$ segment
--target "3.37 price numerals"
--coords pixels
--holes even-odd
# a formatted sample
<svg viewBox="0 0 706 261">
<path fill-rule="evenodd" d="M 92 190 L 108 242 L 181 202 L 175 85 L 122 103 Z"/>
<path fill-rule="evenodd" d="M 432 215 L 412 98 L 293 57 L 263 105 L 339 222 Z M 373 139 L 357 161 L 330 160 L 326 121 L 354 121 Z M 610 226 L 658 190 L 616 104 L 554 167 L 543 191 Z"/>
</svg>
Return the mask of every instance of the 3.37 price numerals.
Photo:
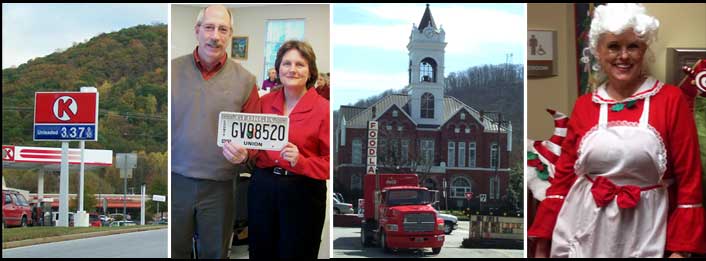
<svg viewBox="0 0 706 261">
<path fill-rule="evenodd" d="M 61 139 L 62 138 L 91 138 L 93 137 L 93 133 L 91 128 L 89 127 L 61 127 L 60 132 Z"/>
</svg>

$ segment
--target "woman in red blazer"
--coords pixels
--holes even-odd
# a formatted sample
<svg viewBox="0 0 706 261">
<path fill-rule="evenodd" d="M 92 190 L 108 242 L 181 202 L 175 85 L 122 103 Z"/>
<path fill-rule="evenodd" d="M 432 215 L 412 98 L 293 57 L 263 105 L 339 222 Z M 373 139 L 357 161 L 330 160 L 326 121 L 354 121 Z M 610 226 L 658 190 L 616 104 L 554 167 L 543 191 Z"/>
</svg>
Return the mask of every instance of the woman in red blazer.
<svg viewBox="0 0 706 261">
<path fill-rule="evenodd" d="M 318 74 L 315 55 L 310 45 L 300 41 L 288 41 L 283 44 L 278 52 L 275 67 L 283 88 L 276 89 L 261 98 L 262 106 L 262 113 L 289 116 L 289 143 L 280 151 L 254 151 L 249 153 L 256 165 L 256 170 L 251 179 L 248 194 L 248 206 L 250 257 L 270 259 L 279 258 L 317 258 L 325 215 L 326 197 L 326 180 L 330 178 L 329 169 L 329 116 L 330 112 L 329 101 L 318 95 L 315 87 Z M 223 152 L 225 157 L 235 163 L 242 162 L 248 158 L 248 152 L 243 148 L 234 144 L 225 144 Z"/>
</svg>

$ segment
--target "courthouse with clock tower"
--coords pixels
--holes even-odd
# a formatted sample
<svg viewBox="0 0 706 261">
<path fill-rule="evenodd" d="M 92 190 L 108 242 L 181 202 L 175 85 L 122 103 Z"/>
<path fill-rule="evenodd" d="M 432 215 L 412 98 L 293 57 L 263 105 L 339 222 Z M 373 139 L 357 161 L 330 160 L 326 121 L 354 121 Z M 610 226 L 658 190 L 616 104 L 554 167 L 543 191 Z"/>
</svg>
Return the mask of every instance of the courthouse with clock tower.
<svg viewBox="0 0 706 261">
<path fill-rule="evenodd" d="M 445 38 L 446 34 L 443 28 L 435 23 L 429 5 L 427 5 L 419 25 L 413 25 L 407 46 L 409 54 L 408 84 L 402 93 L 385 96 L 369 107 L 340 106 L 340 115 L 334 135 L 335 164 L 334 169 L 334 190 L 343 194 L 346 201 L 351 202 L 357 207 L 357 199 L 362 198 L 363 177 L 366 172 L 367 121 L 378 121 L 379 130 L 377 160 L 377 173 L 415 173 L 419 175 L 420 185 L 439 191 L 439 209 L 464 209 L 470 205 L 464 194 L 472 191 L 476 197 L 470 204 L 477 207 L 479 195 L 485 194 L 485 207 L 500 207 L 507 195 L 507 187 L 509 176 L 509 159 L 512 129 L 511 124 L 499 124 L 496 116 L 471 107 L 453 97 L 444 95 L 445 80 L 444 75 Z"/>
</svg>

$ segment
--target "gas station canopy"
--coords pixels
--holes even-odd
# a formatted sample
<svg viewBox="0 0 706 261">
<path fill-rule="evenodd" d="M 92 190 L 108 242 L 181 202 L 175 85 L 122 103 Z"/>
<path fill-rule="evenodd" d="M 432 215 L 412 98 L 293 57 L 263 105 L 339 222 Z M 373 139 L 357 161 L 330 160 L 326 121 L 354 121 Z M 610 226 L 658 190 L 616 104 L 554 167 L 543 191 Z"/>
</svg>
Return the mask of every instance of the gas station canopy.
<svg viewBox="0 0 706 261">
<path fill-rule="evenodd" d="M 3 145 L 3 168 L 24 169 L 44 168 L 46 170 L 59 170 L 61 162 L 61 148 L 17 146 L 11 145 Z M 85 149 L 84 156 L 85 169 L 89 169 L 111 166 L 113 157 L 112 150 L 107 150 Z M 78 170 L 80 163 L 80 149 L 69 149 L 69 166 L 71 170 Z"/>
</svg>

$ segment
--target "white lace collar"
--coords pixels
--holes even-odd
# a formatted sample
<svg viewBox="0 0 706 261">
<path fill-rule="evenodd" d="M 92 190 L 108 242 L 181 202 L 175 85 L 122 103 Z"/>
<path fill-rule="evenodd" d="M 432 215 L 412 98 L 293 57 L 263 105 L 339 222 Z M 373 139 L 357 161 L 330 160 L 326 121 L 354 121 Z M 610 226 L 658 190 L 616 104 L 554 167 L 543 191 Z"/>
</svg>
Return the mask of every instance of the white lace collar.
<svg viewBox="0 0 706 261">
<path fill-rule="evenodd" d="M 592 99 L 594 103 L 605 104 L 611 104 L 628 102 L 646 98 L 658 93 L 663 85 L 664 84 L 652 77 L 648 77 L 633 95 L 621 101 L 617 101 L 609 96 L 606 90 L 606 83 L 601 84 L 593 93 Z"/>
</svg>

